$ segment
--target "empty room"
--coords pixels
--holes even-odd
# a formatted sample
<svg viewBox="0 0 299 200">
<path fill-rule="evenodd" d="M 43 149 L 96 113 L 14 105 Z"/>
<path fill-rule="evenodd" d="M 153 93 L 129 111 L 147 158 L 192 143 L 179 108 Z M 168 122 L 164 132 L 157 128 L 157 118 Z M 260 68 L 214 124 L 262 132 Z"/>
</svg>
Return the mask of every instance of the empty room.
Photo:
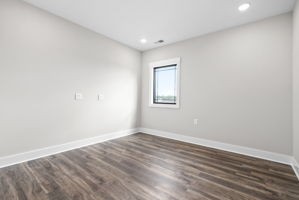
<svg viewBox="0 0 299 200">
<path fill-rule="evenodd" d="M 299 200 L 299 1 L 293 0 L 78 0 L 0 0 L 0 200 Z"/>
</svg>

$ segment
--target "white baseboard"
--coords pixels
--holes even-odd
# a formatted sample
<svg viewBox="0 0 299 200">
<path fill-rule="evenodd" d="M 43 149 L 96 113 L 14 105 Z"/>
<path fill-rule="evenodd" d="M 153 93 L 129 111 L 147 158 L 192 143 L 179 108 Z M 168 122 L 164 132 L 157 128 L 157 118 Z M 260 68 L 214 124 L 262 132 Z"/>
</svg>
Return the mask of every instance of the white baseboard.
<svg viewBox="0 0 299 200">
<path fill-rule="evenodd" d="M 299 181 L 299 165 L 295 158 L 293 158 L 292 163 L 292 167 Z"/>
<path fill-rule="evenodd" d="M 75 141 L 59 145 L 52 146 L 40 149 L 38 149 L 18 154 L 2 157 L 0 157 L 0 168 L 1 168 L 28 161 L 55 154 L 87 146 L 118 138 L 130 135 L 138 132 L 139 129 L 135 128 L 137 129 L 132 129 L 115 132 L 110 133 L 101 135 L 96 137 Z"/>
<path fill-rule="evenodd" d="M 194 144 L 203 146 L 222 150 L 226 151 L 245 155 L 258 158 L 285 164 L 290 165 L 292 165 L 293 161 L 293 157 L 292 156 L 276 153 L 266 151 L 262 150 L 235 145 L 204 139 L 192 137 L 174 133 L 163 131 L 145 128 L 139 128 L 139 131 L 148 134 L 162 137 L 176 140 Z"/>
<path fill-rule="evenodd" d="M 145 128 L 137 128 L 100 135 L 96 137 L 75 141 L 67 143 L 34 150 L 18 154 L 2 157 L 0 157 L 0 168 L 1 168 L 44 157 L 83 147 L 99 143 L 110 140 L 119 138 L 130 135 L 140 132 L 148 134 L 162 137 L 204 146 L 222 150 L 254 157 L 289 165 L 291 165 L 295 172 L 299 181 L 299 165 L 297 161 L 292 156 L 270 152 L 251 148 L 214 141 L 192 137 L 174 133 L 163 131 Z"/>
</svg>

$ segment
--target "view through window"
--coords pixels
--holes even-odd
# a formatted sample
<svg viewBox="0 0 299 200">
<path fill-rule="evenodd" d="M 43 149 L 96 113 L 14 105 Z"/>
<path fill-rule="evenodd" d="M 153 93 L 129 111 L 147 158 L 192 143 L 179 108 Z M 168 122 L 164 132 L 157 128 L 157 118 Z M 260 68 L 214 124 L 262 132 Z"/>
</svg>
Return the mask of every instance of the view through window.
<svg viewBox="0 0 299 200">
<path fill-rule="evenodd" d="M 177 65 L 175 65 L 177 64 L 159 67 L 155 67 L 154 70 L 153 85 L 154 83 L 153 90 L 153 103 L 156 104 L 176 104 L 177 96 L 176 98 L 177 92 Z"/>
</svg>

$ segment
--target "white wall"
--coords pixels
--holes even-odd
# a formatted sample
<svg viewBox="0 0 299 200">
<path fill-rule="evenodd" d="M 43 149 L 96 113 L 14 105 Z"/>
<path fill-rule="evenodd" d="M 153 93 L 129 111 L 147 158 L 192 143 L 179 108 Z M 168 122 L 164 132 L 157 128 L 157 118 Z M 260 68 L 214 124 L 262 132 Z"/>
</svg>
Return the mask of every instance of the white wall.
<svg viewBox="0 0 299 200">
<path fill-rule="evenodd" d="M 297 1 L 293 16 L 293 26 L 294 24 L 293 33 L 294 46 L 293 51 L 293 108 L 294 106 L 293 115 L 294 119 L 293 124 L 294 139 L 293 140 L 294 151 L 293 153 L 298 163 L 299 161 L 299 2 Z"/>
<path fill-rule="evenodd" d="M 255 23 L 196 38 L 143 53 L 142 80 L 143 85 L 142 98 L 142 127 L 166 131 L 238 145 L 291 155 L 292 151 L 292 61 L 292 14 L 284 14 Z M 181 106 L 180 110 L 170 109 L 152 108 L 148 107 L 149 83 L 149 63 L 175 57 L 181 57 Z M 193 126 L 193 118 L 198 118 L 200 123 L 197 127 Z"/>
<path fill-rule="evenodd" d="M 26 151 L 99 135 L 104 133 L 133 128 L 137 126 L 138 110 L 138 98 L 141 56 L 139 52 L 62 19 L 17 0 L 0 0 L 0 143 L 0 157 Z M 74 92 L 82 92 L 85 100 L 79 101 L 74 101 Z M 103 102 L 97 102 L 97 93 L 102 93 L 106 96 Z"/>
</svg>

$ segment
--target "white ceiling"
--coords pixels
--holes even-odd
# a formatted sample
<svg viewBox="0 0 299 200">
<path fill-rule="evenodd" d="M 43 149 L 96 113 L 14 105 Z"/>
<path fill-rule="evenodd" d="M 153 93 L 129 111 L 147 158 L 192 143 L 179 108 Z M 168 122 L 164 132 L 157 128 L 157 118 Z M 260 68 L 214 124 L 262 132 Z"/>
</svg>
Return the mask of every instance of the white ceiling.
<svg viewBox="0 0 299 200">
<path fill-rule="evenodd" d="M 213 32 L 235 26 L 259 20 L 268 17 L 288 12 L 292 10 L 296 0 L 249 0 L 244 2 L 251 2 L 252 6 L 249 10 L 244 13 L 238 12 L 238 6 L 245 0 L 24 0 L 27 2 L 71 21 L 129 46 L 143 51 L 160 46 L 169 44 L 190 38 Z M 145 38 L 149 41 L 145 44 L 139 43 L 141 38 Z M 154 42 L 161 39 L 166 41 L 162 44 L 154 44 Z"/>
</svg>

